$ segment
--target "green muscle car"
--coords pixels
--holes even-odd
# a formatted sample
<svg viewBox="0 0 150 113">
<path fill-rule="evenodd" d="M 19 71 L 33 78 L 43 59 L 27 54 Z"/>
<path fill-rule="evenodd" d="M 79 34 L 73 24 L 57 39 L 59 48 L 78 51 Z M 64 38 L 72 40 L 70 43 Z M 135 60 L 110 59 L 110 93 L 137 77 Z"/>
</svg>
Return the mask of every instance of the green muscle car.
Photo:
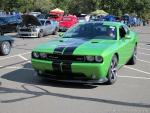
<svg viewBox="0 0 150 113">
<path fill-rule="evenodd" d="M 102 83 L 113 84 L 117 79 L 117 72 L 119 68 L 126 64 L 134 65 L 136 62 L 137 47 L 138 39 L 137 34 L 129 29 L 126 25 L 118 22 L 86 22 L 84 23 L 80 23 L 71 28 L 59 38 L 40 45 L 32 51 L 32 66 L 37 72 L 39 76 L 61 81 L 85 83 Z"/>
</svg>

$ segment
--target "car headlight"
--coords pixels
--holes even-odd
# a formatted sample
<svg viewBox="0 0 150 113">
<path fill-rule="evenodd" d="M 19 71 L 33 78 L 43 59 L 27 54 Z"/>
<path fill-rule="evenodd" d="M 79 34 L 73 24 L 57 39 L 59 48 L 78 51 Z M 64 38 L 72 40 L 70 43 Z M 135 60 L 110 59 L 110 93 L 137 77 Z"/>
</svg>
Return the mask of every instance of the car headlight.
<svg viewBox="0 0 150 113">
<path fill-rule="evenodd" d="M 32 55 L 33 58 L 39 58 L 40 56 L 41 55 L 37 52 L 33 52 Z"/>
<path fill-rule="evenodd" d="M 94 56 L 86 56 L 86 60 L 90 62 L 93 62 L 95 60 Z"/>
<path fill-rule="evenodd" d="M 40 53 L 40 57 L 43 58 L 47 58 L 47 54 L 45 53 Z"/>
<path fill-rule="evenodd" d="M 100 56 L 95 56 L 95 61 L 100 63 L 103 62 L 103 58 Z"/>
</svg>

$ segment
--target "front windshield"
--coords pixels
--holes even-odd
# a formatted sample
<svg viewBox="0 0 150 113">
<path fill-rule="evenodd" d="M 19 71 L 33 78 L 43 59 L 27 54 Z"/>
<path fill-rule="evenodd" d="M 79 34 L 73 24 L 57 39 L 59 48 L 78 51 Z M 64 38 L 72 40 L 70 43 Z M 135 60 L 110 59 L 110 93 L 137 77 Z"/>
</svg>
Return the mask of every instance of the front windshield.
<svg viewBox="0 0 150 113">
<path fill-rule="evenodd" d="M 44 25 L 45 21 L 46 20 L 40 20 L 41 25 Z"/>
<path fill-rule="evenodd" d="M 117 33 L 116 28 L 116 27 L 109 25 L 103 25 L 103 23 L 85 23 L 83 24 L 78 24 L 72 28 L 67 31 L 64 35 L 63 38 L 86 38 L 90 39 L 88 38 L 93 39 L 104 39 L 115 40 L 116 38 Z"/>
</svg>

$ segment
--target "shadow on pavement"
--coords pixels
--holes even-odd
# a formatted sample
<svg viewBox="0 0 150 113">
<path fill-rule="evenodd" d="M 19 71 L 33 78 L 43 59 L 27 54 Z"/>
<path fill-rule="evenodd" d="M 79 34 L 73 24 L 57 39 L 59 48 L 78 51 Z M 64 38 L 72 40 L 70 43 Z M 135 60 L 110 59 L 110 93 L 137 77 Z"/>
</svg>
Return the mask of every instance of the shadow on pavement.
<svg viewBox="0 0 150 113">
<path fill-rule="evenodd" d="M 18 97 L 17 99 L 3 100 L 2 99 L 1 103 L 11 103 L 19 101 L 23 101 L 23 100 L 35 98 L 46 95 L 48 96 L 52 96 L 61 98 L 70 99 L 79 100 L 90 101 L 94 102 L 110 104 L 117 105 L 127 106 L 131 107 L 135 107 L 150 108 L 150 104 L 141 103 L 137 103 L 127 102 L 117 100 L 113 100 L 90 97 L 76 96 L 67 94 L 57 93 L 50 92 L 45 89 L 38 86 L 36 85 L 47 86 L 69 88 L 87 89 L 91 89 L 96 87 L 98 86 L 89 85 L 77 84 L 65 83 L 49 81 L 41 81 L 36 75 L 35 77 L 36 73 L 33 70 L 19 69 L 18 70 L 8 73 L 2 76 L 3 79 L 8 79 L 6 80 L 14 81 L 22 83 L 26 83 L 23 85 L 21 85 L 22 89 L 18 89 L 6 88 L 1 85 L 0 88 L 0 94 L 10 94 L 17 93 L 30 94 L 33 96 L 27 97 Z M 28 63 L 23 66 L 26 67 L 27 67 L 31 65 L 31 64 Z M 35 89 L 38 89 L 38 91 L 32 90 L 30 89 L 31 87 Z"/>
<path fill-rule="evenodd" d="M 38 86 L 32 85 L 22 85 L 23 90 L 22 88 L 22 90 L 18 89 L 12 89 L 8 88 L 0 87 L 0 94 L 5 94 L 10 93 L 10 94 L 14 93 L 18 93 L 29 94 L 33 96 L 27 97 L 20 97 L 16 99 L 6 100 L 2 100 L 1 103 L 11 103 L 19 101 L 22 101 L 27 99 L 36 98 L 42 96 L 52 96 L 62 98 L 69 99 L 80 100 L 89 101 L 101 103 L 111 104 L 116 105 L 127 106 L 131 107 L 135 107 L 150 108 L 150 105 L 149 104 L 139 103 L 124 102 L 122 101 L 111 100 L 96 98 L 89 97 L 75 96 L 65 94 L 57 93 L 50 92 Z M 31 86 L 35 88 L 41 90 L 39 91 L 33 91 L 28 88 L 28 87 L 32 87 Z"/>
<path fill-rule="evenodd" d="M 96 85 L 86 84 L 69 83 L 61 82 L 60 82 L 49 80 L 39 78 L 41 77 L 36 76 L 36 72 L 32 70 L 32 67 L 30 63 L 26 63 L 25 66 L 24 64 L 22 69 L 19 69 L 6 74 L 1 77 L 1 78 L 6 79 L 12 81 L 23 83 L 37 85 L 42 85 L 55 87 L 70 88 L 86 89 L 90 89 L 98 87 Z M 6 66 L 2 67 L 4 68 L 8 66 L 8 65 Z M 22 63 L 24 62 L 19 62 Z M 9 65 L 10 66 L 11 66 L 13 65 Z M 18 62 L 17 64 L 19 64 Z"/>
</svg>

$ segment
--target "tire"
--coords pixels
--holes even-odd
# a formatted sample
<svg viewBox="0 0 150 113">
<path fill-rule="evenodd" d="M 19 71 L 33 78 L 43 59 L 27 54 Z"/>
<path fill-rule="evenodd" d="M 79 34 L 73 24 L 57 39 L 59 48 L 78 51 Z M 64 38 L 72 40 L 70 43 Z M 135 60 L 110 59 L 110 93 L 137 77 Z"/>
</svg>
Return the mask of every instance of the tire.
<svg viewBox="0 0 150 113">
<path fill-rule="evenodd" d="M 39 73 L 37 70 L 37 77 L 38 77 L 40 81 L 46 81 L 47 80 L 44 74 L 43 73 Z"/>
<path fill-rule="evenodd" d="M 0 27 L 0 36 L 3 36 L 4 34 L 2 30 L 1 29 Z"/>
<path fill-rule="evenodd" d="M 52 35 L 57 35 L 58 29 L 57 27 L 53 32 Z"/>
<path fill-rule="evenodd" d="M 107 76 L 108 81 L 106 83 L 107 85 L 111 85 L 115 83 L 117 79 L 117 72 L 118 68 L 117 70 L 118 62 L 118 60 L 116 55 L 114 55 L 111 61 L 110 65 Z"/>
<path fill-rule="evenodd" d="M 11 49 L 11 45 L 9 41 L 3 41 L 0 45 L 0 51 L 2 55 L 8 55 L 10 53 Z"/>
<path fill-rule="evenodd" d="M 137 46 L 135 46 L 134 49 L 133 54 L 129 61 L 128 61 L 127 65 L 135 65 L 136 64 L 137 56 Z"/>
<path fill-rule="evenodd" d="M 44 36 L 43 31 L 40 31 L 38 35 L 38 38 L 42 38 Z"/>
</svg>

